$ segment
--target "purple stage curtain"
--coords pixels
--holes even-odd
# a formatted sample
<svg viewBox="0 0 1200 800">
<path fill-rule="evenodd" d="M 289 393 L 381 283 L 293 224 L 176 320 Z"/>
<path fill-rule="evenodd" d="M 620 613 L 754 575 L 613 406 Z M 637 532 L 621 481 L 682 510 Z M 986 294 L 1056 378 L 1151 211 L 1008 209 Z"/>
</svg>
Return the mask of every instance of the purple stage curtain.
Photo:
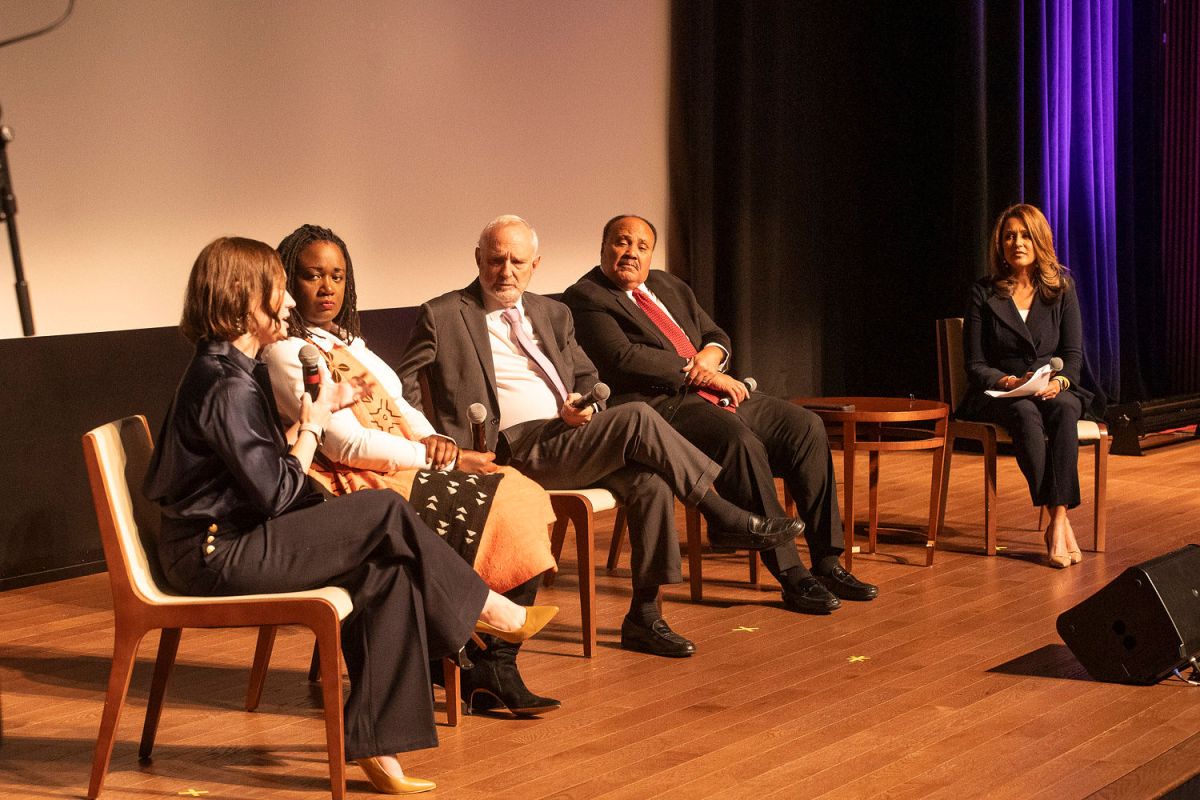
<svg viewBox="0 0 1200 800">
<path fill-rule="evenodd" d="M 1036 25 L 1041 35 L 1024 39 L 1041 52 L 1026 54 L 1026 59 L 1039 58 L 1041 130 L 1023 132 L 1025 148 L 1041 147 L 1040 187 L 1024 187 L 1040 193 L 1041 206 L 1054 230 L 1059 261 L 1071 269 L 1078 291 L 1084 325 L 1085 361 L 1097 388 L 1110 397 L 1118 396 L 1120 384 L 1117 217 L 1117 109 L 1119 36 L 1118 23 L 1119 0 L 1042 0 L 1024 9 L 1023 22 Z"/>
<path fill-rule="evenodd" d="M 1164 5 L 1164 58 L 1165 72 L 1163 105 L 1162 268 L 1165 306 L 1163 310 L 1168 354 L 1166 365 L 1173 393 L 1200 392 L 1200 10 L 1195 2 L 1167 1 Z"/>
</svg>

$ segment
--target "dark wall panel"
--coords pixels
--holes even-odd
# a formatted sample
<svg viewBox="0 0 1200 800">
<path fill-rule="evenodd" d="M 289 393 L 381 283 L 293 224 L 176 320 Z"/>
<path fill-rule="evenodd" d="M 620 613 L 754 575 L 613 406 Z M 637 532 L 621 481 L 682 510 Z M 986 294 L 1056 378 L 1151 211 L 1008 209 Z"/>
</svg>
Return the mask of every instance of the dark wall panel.
<svg viewBox="0 0 1200 800">
<path fill-rule="evenodd" d="M 0 360 L 14 377 L 0 396 L 0 425 L 5 437 L 0 465 L 0 590 L 104 570 L 103 558 L 82 455 L 81 436 L 95 426 L 132 414 L 145 414 L 156 436 L 176 386 L 193 350 L 174 327 L 74 335 L 0 340 Z M 415 309 L 391 309 L 362 312 L 364 335 L 386 362 L 398 362 L 415 318 Z"/>
</svg>

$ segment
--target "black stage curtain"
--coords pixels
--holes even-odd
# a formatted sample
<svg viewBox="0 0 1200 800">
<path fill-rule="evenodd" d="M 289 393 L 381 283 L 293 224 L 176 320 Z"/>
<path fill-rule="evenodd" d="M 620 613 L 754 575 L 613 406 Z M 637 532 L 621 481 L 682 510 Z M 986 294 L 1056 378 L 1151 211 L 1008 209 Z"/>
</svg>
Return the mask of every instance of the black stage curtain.
<svg viewBox="0 0 1200 800">
<path fill-rule="evenodd" d="M 831 0 L 730 2 L 675 0 L 672 11 L 671 190 L 670 269 L 684 277 L 736 343 L 735 373 L 755 376 L 766 390 L 782 395 L 817 394 L 936 395 L 934 319 L 962 314 L 970 282 L 984 273 L 985 242 L 998 211 L 1022 199 L 1037 203 L 1041 158 L 1031 140 L 1039 128 L 1034 49 L 1028 46 L 1039 33 L 1020 1 L 942 0 L 914 3 Z M 1139 210 L 1124 219 L 1120 238 L 1131 269 L 1123 271 L 1122 394 L 1144 393 L 1144 354 L 1156 352 L 1151 306 L 1158 291 L 1150 277 L 1137 275 L 1133 263 L 1154 273 L 1158 177 L 1137 163 L 1157 159 L 1153 94 L 1127 93 L 1121 197 Z M 1133 19 L 1132 48 L 1150 42 L 1146 55 L 1130 54 L 1135 88 L 1154 92 L 1156 17 Z M 1153 4 L 1134 4 L 1124 14 L 1153 14 Z"/>
</svg>

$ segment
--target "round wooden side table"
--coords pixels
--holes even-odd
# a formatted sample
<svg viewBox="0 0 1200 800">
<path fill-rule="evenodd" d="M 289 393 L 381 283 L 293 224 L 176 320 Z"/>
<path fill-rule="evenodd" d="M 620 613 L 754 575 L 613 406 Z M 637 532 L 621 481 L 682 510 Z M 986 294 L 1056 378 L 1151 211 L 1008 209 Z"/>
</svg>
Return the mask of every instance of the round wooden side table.
<svg viewBox="0 0 1200 800">
<path fill-rule="evenodd" d="M 879 454 L 883 452 L 921 450 L 933 450 L 930 486 L 929 519 L 926 547 L 926 566 L 931 566 L 940 525 L 941 486 L 944 468 L 948 405 L 939 401 L 881 397 L 792 397 L 791 402 L 809 409 L 821 417 L 835 439 L 836 427 L 840 426 L 844 465 L 844 484 L 842 510 L 846 569 L 850 569 L 854 551 L 854 471 L 856 454 L 860 451 L 869 452 L 869 501 L 868 552 L 875 553 L 878 519 Z M 934 422 L 934 429 L 905 427 L 903 423 Z"/>
</svg>

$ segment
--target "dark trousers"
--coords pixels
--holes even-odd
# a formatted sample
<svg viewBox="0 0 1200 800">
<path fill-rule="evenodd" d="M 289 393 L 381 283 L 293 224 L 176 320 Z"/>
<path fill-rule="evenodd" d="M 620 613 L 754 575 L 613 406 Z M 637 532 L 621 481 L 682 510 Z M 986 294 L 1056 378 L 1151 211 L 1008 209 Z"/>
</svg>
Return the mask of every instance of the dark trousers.
<svg viewBox="0 0 1200 800">
<path fill-rule="evenodd" d="M 781 476 L 796 503 L 799 515 L 806 522 L 805 537 L 814 564 L 822 558 L 842 553 L 842 526 L 832 459 L 823 423 L 813 412 L 769 395 L 753 394 L 732 413 L 709 402 L 694 393 L 664 398 L 653 405 L 688 440 L 722 467 L 714 485 L 722 497 L 750 511 L 768 516 L 784 516 L 775 487 L 774 476 Z M 801 563 L 795 545 L 791 542 L 761 553 L 764 564 L 775 575 Z"/>
<path fill-rule="evenodd" d="M 1079 397 L 1070 391 L 1063 391 L 1050 400 L 1031 398 L 991 398 L 973 418 L 1002 425 L 1010 434 L 1018 464 L 1027 481 L 1032 502 L 1036 506 L 1064 505 L 1072 509 L 1080 504 L 1080 489 L 1078 473 L 1078 437 L 1077 424 L 1083 408 Z"/>
<path fill-rule="evenodd" d="M 345 706 L 346 757 L 350 760 L 437 746 L 429 679 L 429 660 L 455 653 L 469 638 L 489 591 L 467 563 L 419 519 L 407 501 L 390 490 L 364 490 L 298 511 L 287 513 L 249 530 L 217 533 L 213 552 L 193 561 L 171 557 L 170 582 L 184 592 L 211 595 L 288 592 L 335 584 L 350 592 L 355 609 L 342 625 L 342 648 L 352 687 Z M 204 554 L 206 530 L 191 545 L 197 554 Z"/>
<path fill-rule="evenodd" d="M 548 489 L 559 489 L 602 486 L 618 497 L 628 514 L 633 584 L 637 589 L 681 582 L 681 566 L 674 510 L 674 496 L 695 505 L 709 490 L 720 467 L 675 432 L 659 415 L 643 403 L 629 403 L 600 411 L 583 427 L 570 428 L 557 418 L 534 426 L 523 425 L 515 438 L 507 439 L 507 463 Z"/>
</svg>

